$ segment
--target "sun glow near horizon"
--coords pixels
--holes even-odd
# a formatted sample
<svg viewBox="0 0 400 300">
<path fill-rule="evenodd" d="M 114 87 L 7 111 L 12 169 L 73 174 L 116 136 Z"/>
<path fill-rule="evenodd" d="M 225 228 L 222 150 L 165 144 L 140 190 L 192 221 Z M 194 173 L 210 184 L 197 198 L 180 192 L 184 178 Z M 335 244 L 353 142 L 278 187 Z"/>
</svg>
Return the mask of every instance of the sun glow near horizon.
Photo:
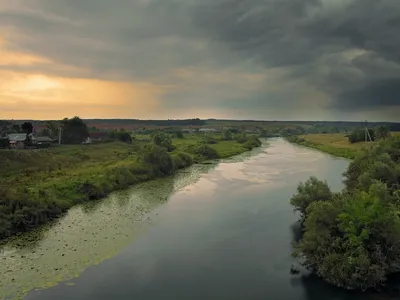
<svg viewBox="0 0 400 300">
<path fill-rule="evenodd" d="M 53 76 L 36 70 L 35 66 L 46 64 L 56 64 L 50 60 L 24 53 L 14 52 L 6 48 L 7 44 L 4 39 L 0 38 L 0 86 L 0 118 L 11 119 L 19 118 L 24 119 L 49 119 L 62 118 L 66 116 L 81 115 L 85 117 L 115 117 L 122 114 L 127 115 L 130 110 L 134 116 L 138 114 L 146 115 L 159 110 L 159 97 L 163 92 L 164 88 L 148 82 L 126 82 L 110 81 L 92 78 L 81 78 Z M 17 67 L 33 67 L 30 72 L 25 69 L 21 70 Z"/>
</svg>

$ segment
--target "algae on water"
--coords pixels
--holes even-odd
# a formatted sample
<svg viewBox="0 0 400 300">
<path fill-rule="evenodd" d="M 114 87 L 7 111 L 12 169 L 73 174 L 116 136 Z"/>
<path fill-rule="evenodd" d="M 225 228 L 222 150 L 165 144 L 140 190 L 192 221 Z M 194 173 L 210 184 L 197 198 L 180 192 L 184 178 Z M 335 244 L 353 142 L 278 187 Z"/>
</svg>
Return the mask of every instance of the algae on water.
<svg viewBox="0 0 400 300">
<path fill-rule="evenodd" d="M 156 216 L 149 217 L 148 212 L 168 199 L 173 192 L 193 183 L 199 179 L 201 175 L 216 165 L 201 166 L 195 165 L 174 176 L 144 183 L 122 192 L 115 193 L 103 200 L 84 204 L 72 208 L 65 216 L 50 224 L 33 231 L 14 238 L 0 248 L 0 299 L 21 299 L 30 291 L 36 289 L 44 289 L 69 280 L 80 275 L 85 269 L 117 254 L 122 248 L 130 243 L 140 232 L 144 230 L 155 221 Z"/>
</svg>

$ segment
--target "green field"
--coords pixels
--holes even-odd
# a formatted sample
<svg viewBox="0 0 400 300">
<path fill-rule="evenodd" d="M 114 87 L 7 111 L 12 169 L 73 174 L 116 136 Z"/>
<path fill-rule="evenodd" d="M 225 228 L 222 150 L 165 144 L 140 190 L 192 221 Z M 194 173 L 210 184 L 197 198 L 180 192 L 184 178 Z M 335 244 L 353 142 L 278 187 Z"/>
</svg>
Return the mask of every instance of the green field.
<svg viewBox="0 0 400 300">
<path fill-rule="evenodd" d="M 375 142 L 370 142 L 350 143 L 344 133 L 335 133 L 333 134 L 310 134 L 292 137 L 288 138 L 289 141 L 305 146 L 317 149 L 330 154 L 351 159 L 355 158 L 355 157 L 359 151 L 365 148 L 371 147 Z M 400 132 L 391 132 L 392 136 L 400 136 Z"/>
<path fill-rule="evenodd" d="M 258 145 L 246 143 L 240 143 L 235 140 L 223 141 L 221 135 L 214 134 L 208 137 L 214 142 L 209 144 L 204 144 L 204 134 L 190 134 L 181 139 L 175 138 L 171 140 L 176 149 L 169 153 L 157 152 L 149 158 L 156 162 L 150 163 L 143 158 L 145 146 L 152 145 L 150 136 L 137 136 L 132 144 L 118 142 L 81 145 L 56 145 L 52 148 L 31 150 L 0 150 L 0 239 L 10 236 L 21 231 L 26 231 L 57 217 L 70 207 L 89 200 L 102 198 L 113 191 L 126 188 L 134 184 L 170 174 L 176 170 L 189 166 L 194 162 L 201 162 L 209 159 L 220 158 L 225 158 L 242 153 Z M 166 164 L 159 159 L 160 154 L 166 160 Z M 170 168 L 168 172 L 159 171 L 166 167 Z"/>
</svg>

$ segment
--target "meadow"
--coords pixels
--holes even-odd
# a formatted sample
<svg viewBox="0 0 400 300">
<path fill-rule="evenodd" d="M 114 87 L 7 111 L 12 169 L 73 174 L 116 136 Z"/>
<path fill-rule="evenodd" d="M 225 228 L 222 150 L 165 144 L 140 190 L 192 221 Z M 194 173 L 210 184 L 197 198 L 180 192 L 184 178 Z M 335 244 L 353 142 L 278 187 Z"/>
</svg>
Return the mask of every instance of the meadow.
<svg viewBox="0 0 400 300">
<path fill-rule="evenodd" d="M 207 144 L 204 134 L 188 134 L 181 138 L 173 138 L 172 143 L 175 149 L 169 153 L 163 147 L 154 147 L 150 136 L 136 136 L 132 144 L 118 142 L 78 145 L 55 145 L 51 148 L 30 150 L 14 150 L 2 149 L 0 155 L 0 240 L 16 233 L 26 231 L 59 216 L 72 206 L 86 201 L 103 198 L 112 191 L 126 188 L 137 183 L 172 174 L 179 169 L 187 167 L 194 163 L 200 163 L 210 159 L 225 158 L 242 153 L 259 145 L 259 140 L 249 138 L 248 142 L 239 142 L 235 140 L 222 141 L 222 136 L 218 134 L 207 134 Z"/>
<path fill-rule="evenodd" d="M 311 134 L 296 136 L 289 137 L 288 140 L 295 143 L 305 146 L 317 149 L 330 154 L 336 156 L 342 157 L 350 159 L 354 159 L 356 156 L 362 149 L 370 147 L 375 143 L 371 142 L 349 143 L 348 139 L 344 133 L 332 133 L 330 134 Z M 400 132 L 392 132 L 391 135 L 394 136 L 400 136 Z"/>
</svg>

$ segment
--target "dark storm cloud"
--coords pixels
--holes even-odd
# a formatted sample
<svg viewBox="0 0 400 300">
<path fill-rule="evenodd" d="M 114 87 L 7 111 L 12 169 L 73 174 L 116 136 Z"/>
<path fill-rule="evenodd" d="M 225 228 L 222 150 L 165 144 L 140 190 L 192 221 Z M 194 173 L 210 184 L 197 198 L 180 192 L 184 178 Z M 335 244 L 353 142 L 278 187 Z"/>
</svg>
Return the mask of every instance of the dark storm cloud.
<svg viewBox="0 0 400 300">
<path fill-rule="evenodd" d="M 59 64 L 77 68 L 73 69 L 47 64 L 31 66 L 14 66 L 15 70 L 32 70 L 36 67 L 51 74 L 129 81 L 148 81 L 178 87 L 174 91 L 164 96 L 166 108 L 186 107 L 190 108 L 205 107 L 220 109 L 227 107 L 261 113 L 266 112 L 265 118 L 280 117 L 289 109 L 314 106 L 321 112 L 324 108 L 326 117 L 333 111 L 365 110 L 398 109 L 400 104 L 400 1 L 396 0 L 115 0 L 22 0 L 0 4 L 0 35 L 3 28 L 19 33 L 11 38 L 12 49 L 46 57 Z M 244 80 L 250 74 L 264 74 L 263 83 L 258 79 Z M 275 111 L 271 116 L 267 111 Z M 382 112 L 379 117 L 386 117 Z"/>
<path fill-rule="evenodd" d="M 400 106 L 400 1 L 386 0 L 278 0 L 222 0 L 202 5 L 195 14 L 196 23 L 207 30 L 213 38 L 225 41 L 232 50 L 247 58 L 252 58 L 268 67 L 292 67 L 292 76 L 303 76 L 310 84 L 332 96 L 331 106 L 338 109 L 359 108 L 375 108 L 383 106 Z"/>
</svg>

